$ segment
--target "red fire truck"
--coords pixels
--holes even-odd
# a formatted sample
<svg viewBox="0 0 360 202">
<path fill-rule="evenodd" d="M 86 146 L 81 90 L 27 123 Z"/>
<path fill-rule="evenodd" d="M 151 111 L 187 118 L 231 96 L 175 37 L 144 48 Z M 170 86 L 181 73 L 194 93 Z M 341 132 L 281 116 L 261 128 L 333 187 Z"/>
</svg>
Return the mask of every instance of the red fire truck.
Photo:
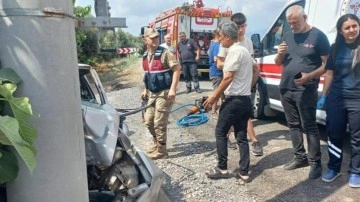
<svg viewBox="0 0 360 202">
<path fill-rule="evenodd" d="M 212 31 L 215 30 L 220 23 L 225 20 L 229 20 L 233 12 L 228 7 L 226 10 L 222 11 L 220 7 L 218 8 L 206 8 L 201 0 L 196 0 L 193 4 L 185 3 L 182 6 L 167 10 L 161 13 L 151 22 L 145 27 L 152 27 L 156 28 L 159 32 L 160 38 L 160 43 L 163 43 L 163 37 L 167 34 L 171 34 L 172 38 L 172 44 L 176 48 L 179 40 L 178 36 L 180 32 L 184 32 L 188 38 L 192 38 L 199 46 L 201 51 L 200 52 L 201 55 L 198 64 L 198 69 L 199 73 L 209 72 L 209 61 L 207 52 L 212 38 Z"/>
</svg>

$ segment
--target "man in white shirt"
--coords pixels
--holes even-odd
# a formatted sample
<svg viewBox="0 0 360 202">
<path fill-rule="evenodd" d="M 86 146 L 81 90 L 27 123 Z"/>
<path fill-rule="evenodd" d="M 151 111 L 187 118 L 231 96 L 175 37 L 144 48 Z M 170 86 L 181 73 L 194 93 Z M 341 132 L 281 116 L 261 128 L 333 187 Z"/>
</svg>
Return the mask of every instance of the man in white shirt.
<svg viewBox="0 0 360 202">
<path fill-rule="evenodd" d="M 220 28 L 220 43 L 226 48 L 230 48 L 224 62 L 223 73 L 224 71 L 223 79 L 217 89 L 208 98 L 203 105 L 207 108 L 211 108 L 218 98 L 224 93 L 225 99 L 220 109 L 219 119 L 218 120 L 215 131 L 218 160 L 218 165 L 213 169 L 210 170 L 206 173 L 209 179 L 227 178 L 231 177 L 227 169 L 227 158 L 228 154 L 227 149 L 227 134 L 232 125 L 234 128 L 236 137 L 240 152 L 239 171 L 238 176 L 245 182 L 249 180 L 249 174 L 248 176 L 250 162 L 249 153 L 249 146 L 247 136 L 247 122 L 251 116 L 252 106 L 250 97 L 251 93 L 251 83 L 253 75 L 253 59 L 247 50 L 237 42 L 237 25 L 233 22 L 224 22 Z"/>
<path fill-rule="evenodd" d="M 253 57 L 254 52 L 253 45 L 252 41 L 246 37 L 245 38 L 246 27 L 247 27 L 245 14 L 240 13 L 236 13 L 231 16 L 231 21 L 235 22 L 238 28 L 238 43 L 247 49 L 252 56 Z M 262 156 L 263 154 L 263 150 L 256 136 L 253 125 L 251 119 L 249 119 L 247 128 L 249 137 L 250 137 L 252 144 L 252 154 L 255 156 Z M 228 49 L 220 46 L 217 63 L 218 68 L 222 68 L 224 60 L 227 55 Z M 253 73 L 252 86 L 254 86 L 255 85 L 258 79 L 259 73 L 259 69 L 255 61 L 254 62 L 254 70 L 256 70 L 257 71 Z M 230 141 L 228 147 L 236 149 L 236 145 L 232 145 L 232 144 Z"/>
<path fill-rule="evenodd" d="M 160 44 L 162 45 L 159 45 L 169 50 L 174 54 L 176 53 L 174 52 L 176 52 L 174 47 L 171 43 L 171 36 L 170 34 L 166 34 L 164 37 L 164 43 Z"/>
</svg>

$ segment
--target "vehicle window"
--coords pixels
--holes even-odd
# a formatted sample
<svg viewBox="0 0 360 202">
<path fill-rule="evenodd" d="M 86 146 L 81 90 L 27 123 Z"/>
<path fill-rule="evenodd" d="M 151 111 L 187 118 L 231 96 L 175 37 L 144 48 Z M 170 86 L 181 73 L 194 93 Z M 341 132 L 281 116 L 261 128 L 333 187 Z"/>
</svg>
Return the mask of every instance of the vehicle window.
<svg viewBox="0 0 360 202">
<path fill-rule="evenodd" d="M 80 80 L 80 88 L 81 100 L 84 101 L 90 101 L 92 98 L 93 100 L 92 95 L 89 90 L 90 89 L 86 88 L 86 86 L 83 81 Z"/>
<path fill-rule="evenodd" d="M 167 33 L 167 29 L 166 28 L 158 30 L 159 34 L 159 44 L 161 44 L 165 42 L 164 39 L 164 37 Z"/>
<path fill-rule="evenodd" d="M 289 27 L 286 22 L 285 11 L 278 19 L 274 25 L 271 29 L 267 36 L 267 41 L 266 39 L 267 44 L 266 45 L 266 49 L 269 54 L 273 54 L 277 52 L 277 47 L 281 42 L 281 38 L 282 38 L 284 33 L 289 30 Z"/>
<path fill-rule="evenodd" d="M 81 88 L 81 96 L 82 100 L 87 101 L 94 103 L 101 104 L 100 94 L 95 82 L 91 74 L 92 73 L 87 73 L 87 74 L 83 76 L 80 82 Z"/>
<path fill-rule="evenodd" d="M 194 40 L 197 44 L 200 49 L 200 54 L 201 56 L 205 56 L 209 55 L 207 54 L 212 38 L 213 40 L 212 33 L 200 32 L 191 32 L 191 34 L 190 38 Z"/>
<path fill-rule="evenodd" d="M 282 43 L 281 38 L 282 40 L 283 35 L 288 31 L 290 31 L 290 27 L 286 20 L 286 11 L 284 11 L 278 19 L 270 30 L 269 32 L 264 39 L 264 47 L 265 55 L 274 54 L 276 54 L 278 45 Z M 300 2 L 296 4 L 304 7 L 305 2 Z"/>
</svg>

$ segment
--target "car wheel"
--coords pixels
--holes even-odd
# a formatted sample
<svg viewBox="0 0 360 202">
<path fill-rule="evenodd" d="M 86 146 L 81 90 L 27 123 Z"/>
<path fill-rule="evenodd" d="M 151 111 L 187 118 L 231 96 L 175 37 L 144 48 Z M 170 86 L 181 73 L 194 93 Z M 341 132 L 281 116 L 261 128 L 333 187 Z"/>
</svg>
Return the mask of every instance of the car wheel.
<svg viewBox="0 0 360 202">
<path fill-rule="evenodd" d="M 267 98 L 266 87 L 261 78 L 260 77 L 258 81 L 252 90 L 252 94 L 253 110 L 253 118 L 259 119 L 264 118 L 266 117 L 264 113 L 264 109 L 267 103 Z"/>
</svg>

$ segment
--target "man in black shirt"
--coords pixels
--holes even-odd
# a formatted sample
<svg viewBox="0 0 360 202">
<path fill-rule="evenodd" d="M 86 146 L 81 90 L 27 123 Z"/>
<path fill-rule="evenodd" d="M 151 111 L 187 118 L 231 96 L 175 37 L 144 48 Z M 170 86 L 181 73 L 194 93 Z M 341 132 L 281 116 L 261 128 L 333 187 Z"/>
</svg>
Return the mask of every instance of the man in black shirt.
<svg viewBox="0 0 360 202">
<path fill-rule="evenodd" d="M 199 60 L 200 56 L 200 50 L 198 46 L 194 40 L 186 38 L 186 36 L 184 32 L 180 32 L 179 34 L 179 38 L 180 40 L 177 47 L 180 61 L 184 78 L 186 82 L 186 86 L 187 88 L 186 93 L 190 93 L 192 88 L 191 84 L 191 80 L 192 80 L 194 84 L 194 88 L 196 92 L 201 93 L 198 76 L 197 67 L 197 61 Z M 195 54 L 196 51 L 196 56 Z"/>
<path fill-rule="evenodd" d="M 280 95 L 291 137 L 294 151 L 294 158 L 284 166 L 284 170 L 292 170 L 301 167 L 306 166 L 310 163 L 310 168 L 309 179 L 315 179 L 321 176 L 321 162 L 320 139 L 316 121 L 316 104 L 318 96 L 317 90 L 320 76 L 325 73 L 324 65 L 327 59 L 330 47 L 328 40 L 325 34 L 318 29 L 307 24 L 306 20 L 307 18 L 302 7 L 297 4 L 288 8 L 286 12 L 286 18 L 291 30 L 284 35 L 278 49 L 278 53 L 275 59 L 275 64 L 283 66 L 283 70 L 280 85 Z M 305 132 L 308 143 L 308 159 L 303 141 L 303 131 Z"/>
</svg>

